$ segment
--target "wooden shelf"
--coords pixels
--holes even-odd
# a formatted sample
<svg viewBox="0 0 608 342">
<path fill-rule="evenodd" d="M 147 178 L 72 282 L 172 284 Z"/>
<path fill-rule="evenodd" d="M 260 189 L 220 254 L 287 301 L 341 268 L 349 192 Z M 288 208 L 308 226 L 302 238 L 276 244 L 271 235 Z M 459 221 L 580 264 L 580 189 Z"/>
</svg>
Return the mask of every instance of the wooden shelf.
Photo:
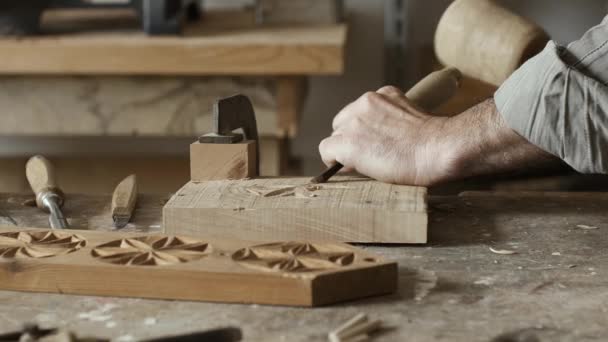
<svg viewBox="0 0 608 342">
<path fill-rule="evenodd" d="M 207 17 L 203 20 L 187 27 L 182 37 L 148 37 L 135 25 L 128 25 L 129 21 L 119 17 L 121 25 L 102 25 L 99 16 L 87 22 L 81 18 L 79 22 L 74 23 L 66 21 L 74 16 L 58 15 L 54 18 L 44 18 L 46 27 L 57 28 L 45 36 L 0 39 L 0 50 L 2 54 L 0 74 L 40 74 L 165 75 L 307 75 L 340 74 L 344 68 L 344 51 L 347 33 L 347 24 L 316 26 L 289 25 L 257 26 L 242 19 L 243 15 L 236 16 L 238 25 L 231 22 L 230 16 L 224 16 L 220 19 Z M 83 21 L 98 28 L 81 31 Z M 74 32 L 76 26 L 80 31 Z"/>
</svg>

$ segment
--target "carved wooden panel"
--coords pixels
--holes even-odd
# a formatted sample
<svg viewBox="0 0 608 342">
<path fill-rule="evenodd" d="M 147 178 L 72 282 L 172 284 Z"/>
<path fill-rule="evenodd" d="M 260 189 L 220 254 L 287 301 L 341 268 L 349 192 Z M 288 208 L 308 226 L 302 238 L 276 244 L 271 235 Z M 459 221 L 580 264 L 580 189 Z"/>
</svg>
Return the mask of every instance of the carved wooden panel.
<svg viewBox="0 0 608 342">
<path fill-rule="evenodd" d="M 56 231 L 0 227 L 0 289 L 7 290 L 129 297 L 307 306 L 323 305 L 396 291 L 397 265 L 355 247 L 339 243 L 297 241 L 256 243 L 234 239 L 196 238 L 173 236 L 74 230 Z"/>
<path fill-rule="evenodd" d="M 78 250 L 86 245 L 86 240 L 80 236 L 62 232 L 56 231 L 24 232 L 12 232 L 0 233 L 0 257 L 5 258 L 46 258 L 74 252 Z"/>
<path fill-rule="evenodd" d="M 150 265 L 152 266 L 176 264 L 188 262 L 203 258 L 209 252 L 210 248 L 209 244 L 204 242 L 186 238 L 177 237 L 155 236 L 143 236 L 145 237 L 127 238 L 111 241 L 95 247 L 92 252 L 93 257 L 113 264 L 124 265 Z"/>
</svg>

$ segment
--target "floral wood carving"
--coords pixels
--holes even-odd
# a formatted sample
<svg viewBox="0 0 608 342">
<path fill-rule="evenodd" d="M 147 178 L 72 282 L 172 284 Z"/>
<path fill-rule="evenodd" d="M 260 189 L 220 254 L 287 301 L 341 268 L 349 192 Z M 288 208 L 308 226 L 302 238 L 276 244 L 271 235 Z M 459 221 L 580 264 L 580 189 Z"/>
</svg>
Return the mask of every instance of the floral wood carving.
<svg viewBox="0 0 608 342">
<path fill-rule="evenodd" d="M 346 248 L 337 245 L 327 244 L 315 244 L 292 242 L 285 242 L 281 243 L 274 243 L 255 246 L 238 250 L 232 256 L 233 260 L 246 267 L 258 270 L 281 272 L 310 272 L 334 269 L 350 265 L 354 262 L 355 257 L 354 253 Z"/>
<path fill-rule="evenodd" d="M 86 240 L 82 237 L 64 232 L 54 231 L 25 231 L 21 232 L 14 232 L 0 233 L 0 258 L 45 258 L 57 256 L 75 252 L 86 245 Z"/>
<path fill-rule="evenodd" d="M 92 256 L 106 262 L 121 265 L 130 265 L 153 266 L 169 265 L 189 262 L 201 259 L 206 256 L 211 252 L 211 248 L 208 243 L 192 239 L 180 237 L 146 236 L 145 237 L 129 238 L 111 241 L 98 246 L 91 252 Z"/>
</svg>

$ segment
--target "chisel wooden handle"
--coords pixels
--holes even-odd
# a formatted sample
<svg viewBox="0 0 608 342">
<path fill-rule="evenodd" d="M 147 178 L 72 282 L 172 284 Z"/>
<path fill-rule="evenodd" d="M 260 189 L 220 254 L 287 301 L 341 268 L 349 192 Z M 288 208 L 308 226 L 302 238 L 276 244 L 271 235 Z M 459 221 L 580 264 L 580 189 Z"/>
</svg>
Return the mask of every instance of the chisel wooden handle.
<svg viewBox="0 0 608 342">
<path fill-rule="evenodd" d="M 136 204 L 138 187 L 137 186 L 137 180 L 136 175 L 133 174 L 124 179 L 115 189 L 113 194 L 111 206 L 112 217 L 115 225 L 118 228 L 122 228 L 127 224 L 131 217 Z"/>
<path fill-rule="evenodd" d="M 454 68 L 445 68 L 445 69 L 431 73 L 420 81 L 406 93 L 406 97 L 421 108 L 427 111 L 432 111 L 454 96 L 459 88 L 462 75 L 458 69 Z"/>
<path fill-rule="evenodd" d="M 42 202 L 42 198 L 41 194 L 51 192 L 57 195 L 57 199 L 61 200 L 57 203 L 60 207 L 63 203 L 63 193 L 59 188 L 56 181 L 54 168 L 53 167 L 49 160 L 42 156 L 38 155 L 29 159 L 26 165 L 26 177 L 32 189 L 36 196 L 36 202 L 38 207 L 42 209 L 46 208 Z"/>
</svg>

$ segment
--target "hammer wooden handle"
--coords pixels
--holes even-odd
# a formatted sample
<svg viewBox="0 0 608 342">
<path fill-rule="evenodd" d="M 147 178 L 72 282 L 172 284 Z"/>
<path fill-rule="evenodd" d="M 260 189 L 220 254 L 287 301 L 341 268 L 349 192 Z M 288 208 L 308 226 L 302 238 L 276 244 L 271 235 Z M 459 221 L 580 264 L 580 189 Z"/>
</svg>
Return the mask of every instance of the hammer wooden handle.
<svg viewBox="0 0 608 342">
<path fill-rule="evenodd" d="M 458 69 L 454 68 L 445 68 L 445 69 L 431 73 L 419 82 L 406 93 L 406 97 L 421 108 L 427 111 L 432 111 L 454 96 L 459 88 L 462 75 Z"/>
<path fill-rule="evenodd" d="M 58 195 L 63 201 L 63 194 L 57 185 L 54 168 L 52 164 L 45 157 L 38 155 L 29 159 L 26 165 L 26 176 L 31 187 L 36 196 L 36 200 L 38 208 L 46 208 L 41 201 L 40 194 L 46 192 L 52 192 Z"/>
</svg>

